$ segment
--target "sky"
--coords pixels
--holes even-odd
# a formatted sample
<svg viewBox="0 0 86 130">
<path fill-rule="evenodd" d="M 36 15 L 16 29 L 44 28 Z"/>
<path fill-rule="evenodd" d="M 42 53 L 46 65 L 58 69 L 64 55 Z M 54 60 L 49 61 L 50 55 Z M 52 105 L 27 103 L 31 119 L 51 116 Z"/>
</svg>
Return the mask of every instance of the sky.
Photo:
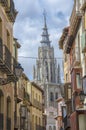
<svg viewBox="0 0 86 130">
<path fill-rule="evenodd" d="M 33 57 L 38 57 L 38 47 L 41 45 L 40 40 L 41 42 L 41 37 L 42 31 L 44 24 L 43 11 L 46 10 L 46 16 L 48 31 L 50 35 L 50 38 L 51 44 L 54 48 L 55 56 L 57 59 L 57 65 L 59 62 L 61 70 L 60 71 L 62 81 L 63 79 L 63 74 L 62 55 L 62 50 L 59 49 L 58 41 L 62 33 L 63 28 L 69 25 L 69 17 L 70 17 L 73 5 L 73 0 L 14 0 L 16 10 L 18 11 L 18 14 L 15 21 L 14 26 L 14 37 L 18 39 L 18 41 L 21 45 L 21 47 L 19 50 L 19 54 L 18 59 L 24 69 L 24 72 L 30 80 L 33 80 L 33 65 L 37 64 L 36 63 L 36 59 Z M 59 59 L 60 58 L 62 59 Z"/>
</svg>

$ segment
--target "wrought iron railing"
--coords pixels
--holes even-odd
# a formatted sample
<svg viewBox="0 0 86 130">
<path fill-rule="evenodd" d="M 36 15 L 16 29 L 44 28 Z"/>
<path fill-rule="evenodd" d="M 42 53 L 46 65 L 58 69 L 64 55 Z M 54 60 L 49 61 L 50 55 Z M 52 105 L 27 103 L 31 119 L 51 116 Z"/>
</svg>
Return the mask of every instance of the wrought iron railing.
<svg viewBox="0 0 86 130">
<path fill-rule="evenodd" d="M 8 68 L 11 72 L 11 57 L 12 59 L 11 54 L 9 50 L 6 46 L 5 44 L 4 46 L 5 54 L 4 58 L 6 58 L 4 60 L 5 64 Z"/>
<path fill-rule="evenodd" d="M 30 101 L 30 97 L 28 93 L 26 92 L 24 92 L 24 98 L 25 100 Z"/>
<path fill-rule="evenodd" d="M 3 57 L 3 48 L 2 39 L 0 37 L 0 58 L 2 61 Z"/>
</svg>

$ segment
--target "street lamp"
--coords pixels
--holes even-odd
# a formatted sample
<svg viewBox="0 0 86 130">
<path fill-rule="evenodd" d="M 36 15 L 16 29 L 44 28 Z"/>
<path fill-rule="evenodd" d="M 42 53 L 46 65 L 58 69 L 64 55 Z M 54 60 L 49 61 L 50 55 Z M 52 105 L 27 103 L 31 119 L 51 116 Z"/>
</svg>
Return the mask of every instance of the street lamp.
<svg viewBox="0 0 86 130">
<path fill-rule="evenodd" d="M 15 73 L 14 71 L 16 78 L 14 86 L 14 96 L 15 102 L 15 106 L 14 119 L 15 123 L 14 121 L 14 130 L 18 130 L 17 121 L 17 82 L 19 78 L 20 77 L 21 77 L 23 71 L 23 67 L 22 69 L 21 64 L 17 64 L 19 65 L 15 66 Z"/>
<path fill-rule="evenodd" d="M 15 66 L 15 74 L 17 78 L 21 77 L 23 70 L 22 66 L 20 65 L 22 64 L 17 64 L 19 65 Z"/>
<path fill-rule="evenodd" d="M 79 95 L 81 103 L 82 102 L 83 103 L 86 95 L 83 91 L 80 91 Z"/>
</svg>

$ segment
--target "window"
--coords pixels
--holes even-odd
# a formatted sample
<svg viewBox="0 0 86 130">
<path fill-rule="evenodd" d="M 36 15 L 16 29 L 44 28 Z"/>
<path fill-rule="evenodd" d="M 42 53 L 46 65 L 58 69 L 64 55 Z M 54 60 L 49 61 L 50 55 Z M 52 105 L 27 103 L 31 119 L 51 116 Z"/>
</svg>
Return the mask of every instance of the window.
<svg viewBox="0 0 86 130">
<path fill-rule="evenodd" d="M 86 92 L 86 75 L 83 79 L 83 88 L 85 94 Z"/>
<path fill-rule="evenodd" d="M 7 46 L 9 49 L 10 51 L 10 35 L 8 31 L 7 32 Z"/>
<path fill-rule="evenodd" d="M 50 92 L 50 101 L 54 101 L 54 97 L 53 92 Z"/>
<path fill-rule="evenodd" d="M 58 93 L 56 91 L 55 95 L 55 99 L 59 98 L 58 97 Z"/>
<path fill-rule="evenodd" d="M 9 96 L 7 99 L 7 117 L 10 118 L 11 118 L 11 100 Z"/>
<path fill-rule="evenodd" d="M 86 130 L 86 115 L 84 114 L 80 114 L 78 119 L 79 121 L 79 130 Z"/>
<path fill-rule="evenodd" d="M 53 127 L 49 126 L 49 130 L 52 130 L 52 128 Z"/>
<path fill-rule="evenodd" d="M 53 112 L 49 112 L 49 115 L 52 116 L 55 114 Z"/>
<path fill-rule="evenodd" d="M 56 130 L 56 126 L 53 126 L 53 130 Z"/>
<path fill-rule="evenodd" d="M 63 118 L 66 117 L 67 113 L 66 108 L 66 106 L 62 106 L 62 114 Z"/>
<path fill-rule="evenodd" d="M 68 88 L 68 99 L 71 99 L 71 88 Z"/>
<path fill-rule="evenodd" d="M 66 74 L 66 83 L 68 79 L 68 74 Z"/>
<path fill-rule="evenodd" d="M 81 88 L 81 78 L 80 73 L 76 73 L 76 82 L 77 88 Z"/>
</svg>

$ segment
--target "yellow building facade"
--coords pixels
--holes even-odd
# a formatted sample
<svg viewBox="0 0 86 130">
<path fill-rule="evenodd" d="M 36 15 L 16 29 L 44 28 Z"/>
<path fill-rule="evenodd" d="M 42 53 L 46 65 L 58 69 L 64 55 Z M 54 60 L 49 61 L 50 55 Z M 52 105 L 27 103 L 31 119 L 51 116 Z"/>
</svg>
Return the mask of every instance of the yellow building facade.
<svg viewBox="0 0 86 130">
<path fill-rule="evenodd" d="M 43 105 L 42 107 L 43 99 L 43 91 L 36 83 L 32 82 L 31 81 L 29 85 L 30 89 L 30 93 L 29 91 L 30 95 L 31 104 L 30 111 L 31 117 L 30 122 L 31 122 L 30 126 L 31 130 L 35 130 L 39 129 L 42 130 L 44 126 L 43 125 Z"/>
</svg>

